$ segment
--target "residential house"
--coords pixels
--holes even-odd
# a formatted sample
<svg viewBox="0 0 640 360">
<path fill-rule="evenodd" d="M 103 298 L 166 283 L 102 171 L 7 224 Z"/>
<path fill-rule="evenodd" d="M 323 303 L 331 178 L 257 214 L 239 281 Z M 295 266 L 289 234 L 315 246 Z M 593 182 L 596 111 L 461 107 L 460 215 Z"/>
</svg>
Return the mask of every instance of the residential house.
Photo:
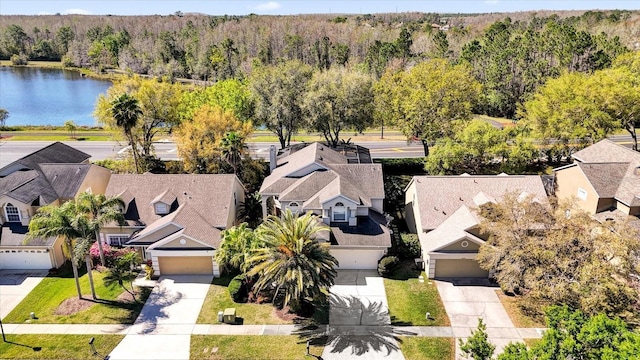
<svg viewBox="0 0 640 360">
<path fill-rule="evenodd" d="M 101 232 L 101 240 L 113 246 L 127 246 L 137 248 L 144 260 L 151 260 L 156 275 L 179 274 L 211 274 L 219 277 L 219 268 L 213 258 L 215 251 L 220 245 L 222 231 L 236 224 L 239 205 L 244 201 L 244 187 L 235 175 L 161 174 L 113 174 L 106 189 L 106 196 L 119 196 L 125 203 L 124 213 L 127 224 L 123 227 L 113 224 L 104 227 Z"/>
<path fill-rule="evenodd" d="M 509 175 L 503 174 L 496 176 L 472 176 L 466 174 L 459 176 L 414 176 L 405 190 L 406 220 L 410 230 L 418 234 L 425 268 L 429 278 L 474 277 L 487 277 L 489 273 L 479 267 L 476 257 L 481 245 L 485 242 L 486 236 L 479 231 L 480 217 L 477 212 L 478 207 L 489 202 L 499 202 L 506 193 L 515 191 L 523 195 L 531 194 L 536 201 L 547 205 L 547 194 L 540 176 Z"/>
<path fill-rule="evenodd" d="M 557 184 L 555 193 L 558 199 L 568 199 L 573 198 L 580 207 L 602 221 L 612 219 L 626 218 L 630 215 L 636 218 L 640 216 L 640 153 L 606 139 L 571 155 L 575 162 L 571 164 L 554 170 Z"/>
<path fill-rule="evenodd" d="M 37 239 L 24 243 L 30 220 L 41 206 L 52 204 L 56 205 L 74 198 L 84 191 L 103 193 L 109 180 L 110 170 L 88 163 L 89 155 L 62 143 L 56 142 L 22 158 L 0 169 L 0 222 L 1 226 L 0 241 L 0 269 L 44 269 L 57 268 L 64 263 L 62 248 L 63 243 L 61 238 Z"/>
<path fill-rule="evenodd" d="M 271 173 L 264 181 L 260 190 L 263 203 L 263 213 L 279 213 L 287 208 L 296 214 L 315 213 L 321 221 L 330 227 L 330 232 L 324 240 L 331 243 L 330 253 L 339 260 L 339 269 L 375 269 L 380 259 L 391 245 L 391 238 L 387 224 L 388 220 L 383 214 L 384 189 L 381 165 L 372 163 L 368 150 L 361 147 L 346 147 L 340 152 L 319 143 L 293 145 L 276 157 L 275 147 L 272 147 L 271 162 Z M 273 199 L 274 208 L 268 211 L 267 206 L 269 199 Z"/>
</svg>

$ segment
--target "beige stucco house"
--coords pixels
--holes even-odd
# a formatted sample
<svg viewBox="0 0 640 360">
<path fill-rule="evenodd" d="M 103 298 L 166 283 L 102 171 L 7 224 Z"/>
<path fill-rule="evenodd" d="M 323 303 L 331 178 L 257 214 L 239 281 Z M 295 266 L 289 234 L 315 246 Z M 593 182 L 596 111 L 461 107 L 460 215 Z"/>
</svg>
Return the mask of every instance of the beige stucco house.
<svg viewBox="0 0 640 360">
<path fill-rule="evenodd" d="M 466 174 L 459 176 L 414 176 L 405 190 L 405 204 L 407 225 L 411 231 L 417 233 L 420 242 L 425 269 L 429 278 L 476 277 L 487 277 L 489 272 L 480 268 L 475 258 L 481 246 L 487 237 L 479 232 L 478 226 L 482 220 L 476 211 L 479 206 L 489 202 L 499 202 L 506 193 L 515 191 L 525 195 L 531 194 L 537 202 L 548 204 L 547 196 L 542 179 L 538 176 L 508 175 L 504 174 L 493 176 L 472 176 Z"/>
<path fill-rule="evenodd" d="M 331 242 L 331 254 L 339 260 L 339 269 L 375 269 L 380 259 L 391 245 L 391 238 L 387 224 L 388 220 L 383 214 L 384 188 L 381 164 L 372 164 L 368 150 L 361 147 L 350 147 L 339 152 L 319 143 L 295 145 L 285 150 L 278 157 L 273 153 L 271 159 L 271 173 L 264 181 L 260 190 L 263 203 L 263 213 L 279 213 L 287 209 L 298 214 L 312 213 L 331 228 L 326 240 Z M 274 208 L 267 209 L 268 200 L 273 198 Z"/>
<path fill-rule="evenodd" d="M 574 163 L 554 170 L 556 178 L 556 196 L 560 199 L 574 199 L 579 207 L 590 213 L 600 220 L 614 219 L 631 215 L 635 217 L 640 216 L 640 153 L 606 139 L 573 154 Z"/>
<path fill-rule="evenodd" d="M 0 269 L 44 269 L 57 268 L 64 263 L 62 248 L 63 244 L 62 238 L 37 239 L 25 243 L 29 221 L 41 206 L 52 204 L 59 204 L 74 198 L 83 192 L 104 193 L 110 176 L 110 170 L 88 163 L 89 155 L 57 141 L 0 169 L 0 222 L 1 226 L 0 241 Z"/>
<path fill-rule="evenodd" d="M 236 224 L 239 204 L 244 201 L 244 187 L 235 175 L 162 174 L 113 174 L 106 189 L 106 196 L 119 196 L 125 203 L 124 213 L 127 224 L 121 227 L 116 225 L 106 226 L 101 230 L 101 240 L 113 246 L 125 246 L 137 248 L 144 260 L 151 260 L 156 275 L 179 274 L 210 274 L 219 277 L 219 268 L 213 258 L 215 251 L 220 245 L 222 231 Z"/>
</svg>

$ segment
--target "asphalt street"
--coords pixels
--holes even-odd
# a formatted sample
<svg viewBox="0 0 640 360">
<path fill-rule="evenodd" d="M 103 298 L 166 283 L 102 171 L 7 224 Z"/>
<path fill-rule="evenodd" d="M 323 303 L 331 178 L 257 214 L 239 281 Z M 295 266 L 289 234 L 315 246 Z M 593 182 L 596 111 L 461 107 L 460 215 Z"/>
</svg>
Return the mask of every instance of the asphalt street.
<svg viewBox="0 0 640 360">
<path fill-rule="evenodd" d="M 372 158 L 399 158 L 422 157 L 424 153 L 422 145 L 416 142 L 409 144 L 405 141 L 392 141 L 380 140 L 376 141 L 361 142 L 356 144 L 369 148 Z M 126 150 L 126 144 L 110 141 L 70 141 L 65 143 L 91 155 L 93 160 L 100 160 L 120 157 Z M 0 168 L 20 158 L 52 143 L 51 141 L 0 141 Z M 174 142 L 157 142 L 154 144 L 156 153 L 162 160 L 178 160 L 177 148 Z M 249 150 L 252 156 L 268 159 L 270 146 L 275 144 L 278 149 L 279 143 L 253 143 L 248 143 Z M 610 137 L 611 140 L 629 147 L 632 139 L 628 136 L 619 135 Z"/>
</svg>

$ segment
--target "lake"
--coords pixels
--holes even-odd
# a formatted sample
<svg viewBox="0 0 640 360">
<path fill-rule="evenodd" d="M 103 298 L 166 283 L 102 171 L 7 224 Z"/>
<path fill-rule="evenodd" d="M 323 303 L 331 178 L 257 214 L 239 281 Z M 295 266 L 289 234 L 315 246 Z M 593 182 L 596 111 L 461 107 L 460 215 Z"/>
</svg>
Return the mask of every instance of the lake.
<svg viewBox="0 0 640 360">
<path fill-rule="evenodd" d="M 111 86 L 111 82 L 82 77 L 79 72 L 66 70 L 23 67 L 0 67 L 0 107 L 9 111 L 9 117 L 6 121 L 6 126 L 23 125 L 63 125 L 65 121 L 72 120 L 78 125 L 92 126 L 97 124 L 92 114 L 99 94 L 104 93 Z"/>
</svg>

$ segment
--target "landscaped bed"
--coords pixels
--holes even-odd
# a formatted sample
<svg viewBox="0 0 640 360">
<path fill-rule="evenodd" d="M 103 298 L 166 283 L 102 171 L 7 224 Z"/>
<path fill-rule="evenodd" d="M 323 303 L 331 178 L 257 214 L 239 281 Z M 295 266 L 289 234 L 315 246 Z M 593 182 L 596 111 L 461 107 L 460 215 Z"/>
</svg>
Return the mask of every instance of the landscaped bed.
<svg viewBox="0 0 640 360">
<path fill-rule="evenodd" d="M 401 337 L 401 341 L 399 343 L 401 350 L 406 360 L 439 360 L 454 359 L 455 349 L 455 342 L 453 338 L 441 338 L 419 337 Z"/>
<path fill-rule="evenodd" d="M 270 302 L 260 304 L 254 303 L 237 303 L 232 300 L 227 287 L 232 277 L 224 274 L 222 277 L 214 279 L 209 290 L 198 319 L 198 323 L 203 324 L 218 324 L 218 311 L 222 311 L 227 308 L 235 308 L 237 316 L 244 325 L 255 324 L 267 324 L 271 325 L 284 324 L 291 324 L 300 317 L 283 310 L 279 310 Z M 321 323 L 328 323 L 328 309 L 318 309 L 314 315 L 314 321 Z"/>
<path fill-rule="evenodd" d="M 274 335 L 254 336 L 200 335 L 195 335 L 191 337 L 190 359 L 232 359 L 236 360 L 271 359 L 302 359 L 306 358 L 306 342 L 302 341 L 298 336 L 276 336 Z M 317 358 L 322 354 L 323 346 L 312 345 L 310 348 L 310 354 Z"/>
<path fill-rule="evenodd" d="M 449 320 L 440 297 L 435 283 L 429 281 L 424 273 L 414 269 L 415 265 L 409 261 L 405 261 L 397 271 L 389 278 L 384 279 L 385 288 L 392 324 L 397 325 L 430 326 L 450 326 Z M 419 282 L 418 277 L 421 274 L 424 278 L 424 282 Z M 425 318 L 428 311 L 430 314 L 430 319 Z"/>
<path fill-rule="evenodd" d="M 138 291 L 138 303 L 134 302 L 129 294 L 116 284 L 109 287 L 105 286 L 102 279 L 106 276 L 107 272 L 100 272 L 93 270 L 93 276 L 98 300 L 92 300 L 87 273 L 81 276 L 80 282 L 84 300 L 78 300 L 77 292 L 74 278 L 70 271 L 63 271 L 58 274 L 44 278 L 17 307 L 2 320 L 6 323 L 26 323 L 91 324 L 130 324 L 135 321 L 150 291 L 146 288 Z M 30 312 L 35 312 L 36 319 L 30 319 Z"/>
<path fill-rule="evenodd" d="M 105 358 L 125 336 L 123 335 L 56 335 L 32 334 L 12 335 L 6 335 L 7 342 L 0 342 L 0 358 L 5 359 L 48 359 L 46 360 L 90 359 Z M 94 356 L 88 341 L 93 337 L 94 339 L 94 346 L 99 356 Z"/>
</svg>

